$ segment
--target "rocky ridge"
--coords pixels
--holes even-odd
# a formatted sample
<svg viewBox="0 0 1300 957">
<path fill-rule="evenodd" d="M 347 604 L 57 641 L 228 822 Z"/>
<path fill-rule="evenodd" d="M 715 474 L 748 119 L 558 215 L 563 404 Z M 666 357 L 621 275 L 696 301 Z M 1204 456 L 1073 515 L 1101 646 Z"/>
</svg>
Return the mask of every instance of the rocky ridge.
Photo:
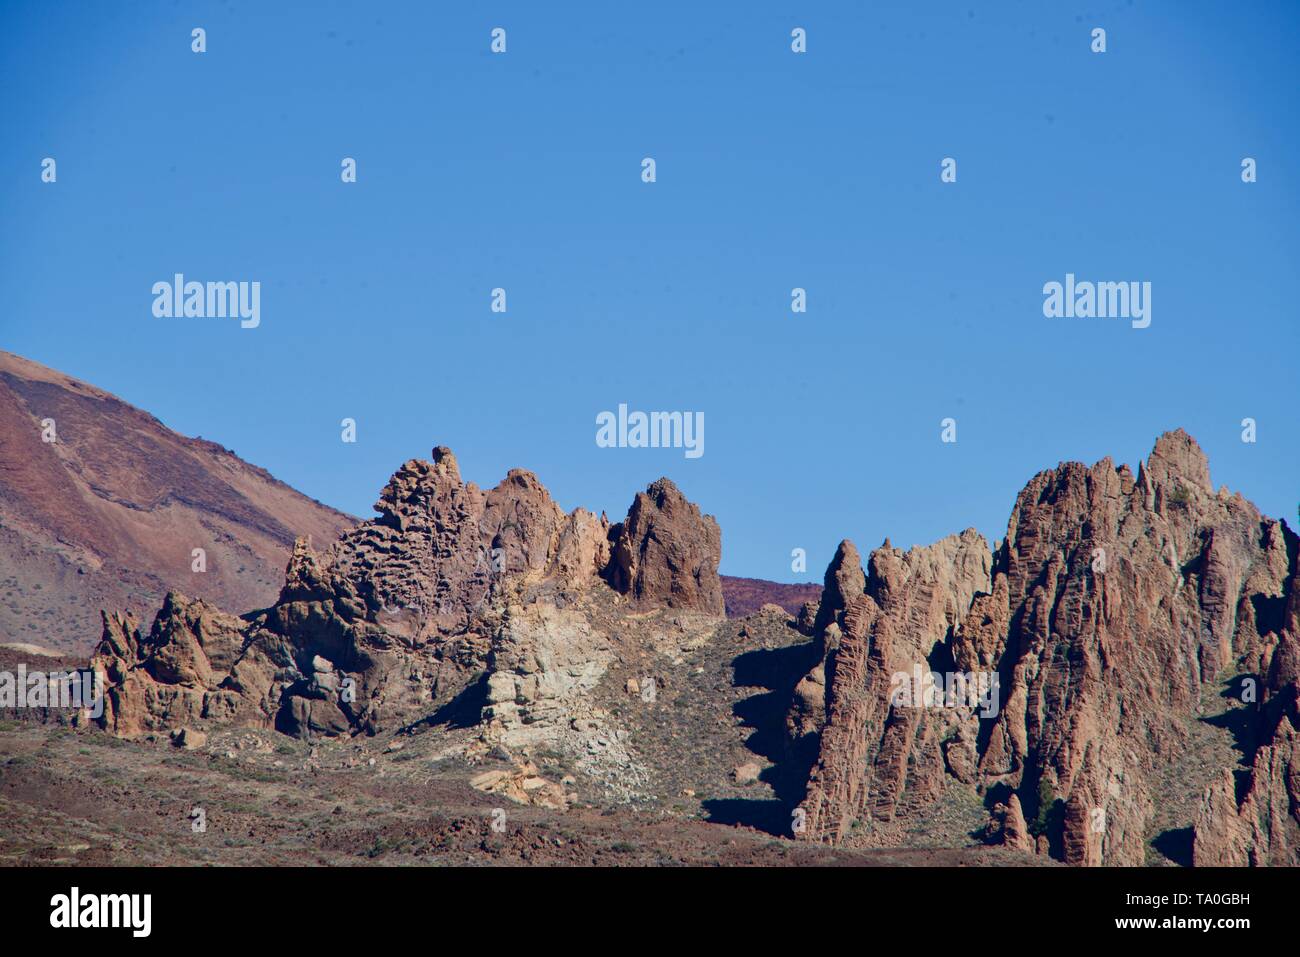
<svg viewBox="0 0 1300 957">
<path fill-rule="evenodd" d="M 1195 863 L 1300 863 L 1300 765 L 1296 749 L 1297 666 L 1300 662 L 1296 537 L 1284 524 L 1262 516 L 1245 498 L 1211 486 L 1207 460 L 1192 438 L 1180 430 L 1163 435 L 1137 475 L 1105 458 L 1090 468 L 1074 461 L 1037 475 L 1018 496 L 1005 540 L 993 551 L 972 530 L 903 554 L 887 544 L 871 554 L 865 573 L 853 544 L 844 542 L 827 572 L 821 605 L 803 616 L 815 665 L 792 691 L 786 724 L 791 760 L 810 762 L 798 836 L 808 840 L 859 846 L 894 846 L 946 795 L 955 793 L 985 804 L 988 841 L 1076 864 L 1142 864 L 1152 837 L 1155 782 L 1187 769 L 1191 724 L 1210 719 L 1204 704 L 1224 684 L 1243 759 L 1241 790 L 1228 768 L 1208 783 L 1192 835 Z M 970 699 L 899 700 L 902 674 L 981 676 L 999 692 L 985 707 Z"/>
<path fill-rule="evenodd" d="M 636 496 L 625 522 L 614 524 L 581 508 L 565 515 L 532 473 L 515 469 L 490 491 L 462 481 L 453 453 L 440 446 L 428 461 L 409 460 L 391 477 L 375 506 L 378 516 L 346 533 L 322 555 L 303 539 L 294 546 L 279 597 L 270 608 L 240 618 L 223 612 L 207 602 L 170 593 L 146 634 L 131 615 L 107 614 L 94 663 L 107 674 L 108 698 L 102 724 L 125 735 L 184 727 L 229 724 L 272 728 L 297 737 L 379 732 L 449 721 L 481 726 L 483 748 L 562 746 L 574 751 L 580 766 L 633 787 L 643 777 L 618 730 L 586 698 L 627 643 L 669 649 L 705 639 L 722 618 L 719 527 L 665 478 Z"/>
<path fill-rule="evenodd" d="M 105 725 L 120 734 L 249 725 L 305 738 L 434 731 L 472 763 L 494 754 L 499 766 L 474 777 L 476 789 L 545 808 L 568 808 L 572 778 L 544 775 L 538 755 L 564 754 L 561 763 L 616 802 L 645 795 L 675 778 L 660 765 L 692 736 L 671 714 L 716 723 L 722 717 L 680 695 L 703 680 L 672 670 L 718 641 L 734 644 L 735 684 L 773 688 L 734 708 L 756 731 L 751 747 L 774 764 L 735 760 L 732 788 L 768 781 L 778 800 L 753 802 L 751 821 L 811 842 L 860 849 L 992 844 L 1027 858 L 1076 864 L 1300 864 L 1300 775 L 1297 752 L 1300 615 L 1296 536 L 1241 497 L 1212 487 L 1205 455 L 1179 430 L 1161 437 L 1135 477 L 1126 465 L 1066 463 L 1033 477 L 1016 500 L 1005 539 L 991 547 L 974 529 L 905 552 L 886 543 L 863 559 L 851 542 L 842 542 L 826 573 L 821 597 L 792 620 L 776 605 L 722 630 L 718 527 L 665 479 L 638 493 L 624 522 L 557 507 L 533 474 L 516 469 L 491 491 L 463 482 L 449 450 L 403 464 L 381 493 L 377 515 L 319 555 L 305 540 L 295 545 L 279 599 L 267 610 L 234 617 L 201 600 L 170 595 L 146 634 L 128 615 L 107 615 L 97 661 L 110 677 Z M 720 819 L 746 823 L 745 799 L 713 801 Z M 748 649 L 750 629 L 807 636 Z M 774 702 L 776 753 L 766 743 L 767 701 Z M 655 690 L 673 686 L 673 700 L 647 708 Z M 1202 761 L 1206 733 L 1226 742 Z"/>
</svg>

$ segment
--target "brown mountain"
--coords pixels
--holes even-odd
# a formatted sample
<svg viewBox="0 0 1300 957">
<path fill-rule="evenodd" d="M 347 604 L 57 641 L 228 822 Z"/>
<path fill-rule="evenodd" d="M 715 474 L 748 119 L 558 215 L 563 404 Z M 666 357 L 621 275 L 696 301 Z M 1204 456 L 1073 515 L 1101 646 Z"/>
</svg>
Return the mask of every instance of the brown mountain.
<svg viewBox="0 0 1300 957">
<path fill-rule="evenodd" d="M 727 618 L 741 618 L 757 612 L 764 604 L 773 604 L 781 607 L 792 614 L 797 614 L 806 602 L 818 602 L 823 586 L 815 583 L 781 583 L 758 579 L 720 575 Z"/>
<path fill-rule="evenodd" d="M 0 642 L 27 642 L 64 651 L 88 651 L 101 631 L 101 608 L 154 611 L 172 587 L 240 611 L 263 607 L 275 600 L 296 535 L 309 535 L 325 546 L 357 520 L 306 497 L 212 442 L 178 435 L 151 416 L 101 390 L 16 355 L 0 352 Z M 206 552 L 206 572 L 192 571 L 196 547 Z M 52 434 L 42 423 L 52 419 Z"/>
</svg>

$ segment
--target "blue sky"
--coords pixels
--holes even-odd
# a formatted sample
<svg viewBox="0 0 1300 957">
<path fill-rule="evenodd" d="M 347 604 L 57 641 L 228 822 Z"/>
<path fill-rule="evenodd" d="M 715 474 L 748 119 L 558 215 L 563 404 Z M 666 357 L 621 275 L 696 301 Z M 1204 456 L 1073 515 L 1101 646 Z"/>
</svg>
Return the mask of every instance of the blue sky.
<svg viewBox="0 0 1300 957">
<path fill-rule="evenodd" d="M 1300 427 L 1296 407 L 1300 6 L 1293 3 L 942 3 L 696 4 L 59 3 L 6 1 L 0 9 L 0 346 L 111 390 L 180 432 L 218 441 L 306 493 L 363 517 L 399 463 L 449 444 L 467 478 L 490 487 L 512 466 L 533 469 L 565 509 L 581 505 L 622 517 L 635 490 L 666 474 L 723 525 L 723 572 L 788 580 L 819 578 L 837 542 L 922 544 L 971 525 L 1000 538 L 1017 492 L 1034 473 L 1068 459 L 1139 462 L 1162 430 L 1184 426 L 1209 453 L 1214 482 L 1239 490 L 1269 514 L 1296 522 Z M 1152 282 L 1152 326 L 1138 331 L 1122 320 L 1044 318 L 1042 285 L 1070 272 L 1082 279 Z M 261 281 L 261 327 L 246 331 L 229 319 L 155 319 L 151 286 L 180 272 L 190 279 Z M 688 460 L 680 449 L 598 449 L 595 416 L 624 402 L 633 409 L 703 411 L 706 454 Z M 491 288 L 507 289 L 508 313 L 489 311 Z M 340 182 L 342 157 L 358 160 L 358 183 Z M 807 288 L 808 313 L 789 311 L 794 286 Z M 958 160 L 957 183 L 940 183 L 942 158 Z M 358 420 L 358 442 L 339 441 L 342 418 Z M 957 419 L 958 442 L 940 442 L 940 420 Z M 507 53 L 491 54 L 489 32 L 506 28 Z M 792 28 L 807 29 L 808 53 L 790 51 Z M 1258 160 L 1258 183 L 1240 182 L 1245 156 Z M 1091 53 L 1091 29 L 1107 29 L 1107 53 Z M 40 182 L 40 161 L 57 159 L 57 183 Z M 808 573 L 790 571 L 794 547 L 808 550 Z M 207 53 L 190 52 L 194 26 L 207 29 Z M 1258 442 L 1240 441 L 1245 416 L 1258 420 Z M 657 183 L 640 181 L 645 156 L 657 160 Z"/>
</svg>

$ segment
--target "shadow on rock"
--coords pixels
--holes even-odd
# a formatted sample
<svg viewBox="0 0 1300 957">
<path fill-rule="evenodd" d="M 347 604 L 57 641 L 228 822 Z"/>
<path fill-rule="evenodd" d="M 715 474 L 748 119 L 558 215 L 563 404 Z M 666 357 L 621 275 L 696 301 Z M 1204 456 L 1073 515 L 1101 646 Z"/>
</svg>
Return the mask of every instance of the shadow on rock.
<svg viewBox="0 0 1300 957">
<path fill-rule="evenodd" d="M 774 649 L 760 649 L 742 653 L 733 660 L 733 686 L 763 689 L 736 703 L 732 711 L 751 732 L 745 744 L 749 749 L 773 764 L 760 775 L 760 780 L 770 786 L 773 797 L 716 799 L 702 802 L 710 822 L 755 828 L 775 835 L 790 836 L 793 810 L 804 797 L 807 779 L 817 752 L 817 741 L 805 739 L 796 746 L 789 739 L 786 728 L 786 718 L 795 686 L 816 662 L 818 653 L 812 641 Z"/>
</svg>

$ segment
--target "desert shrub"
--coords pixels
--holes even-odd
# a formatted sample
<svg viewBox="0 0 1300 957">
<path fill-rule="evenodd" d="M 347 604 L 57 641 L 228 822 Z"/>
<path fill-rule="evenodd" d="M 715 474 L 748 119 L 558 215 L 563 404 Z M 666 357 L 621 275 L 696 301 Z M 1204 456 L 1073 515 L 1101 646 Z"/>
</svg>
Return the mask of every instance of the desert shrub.
<svg viewBox="0 0 1300 957">
<path fill-rule="evenodd" d="M 1044 777 L 1039 781 L 1037 798 L 1038 802 L 1037 813 L 1035 820 L 1029 824 L 1029 830 L 1032 835 L 1039 836 L 1048 832 L 1053 806 L 1056 802 L 1055 792 L 1050 780 Z"/>
</svg>

